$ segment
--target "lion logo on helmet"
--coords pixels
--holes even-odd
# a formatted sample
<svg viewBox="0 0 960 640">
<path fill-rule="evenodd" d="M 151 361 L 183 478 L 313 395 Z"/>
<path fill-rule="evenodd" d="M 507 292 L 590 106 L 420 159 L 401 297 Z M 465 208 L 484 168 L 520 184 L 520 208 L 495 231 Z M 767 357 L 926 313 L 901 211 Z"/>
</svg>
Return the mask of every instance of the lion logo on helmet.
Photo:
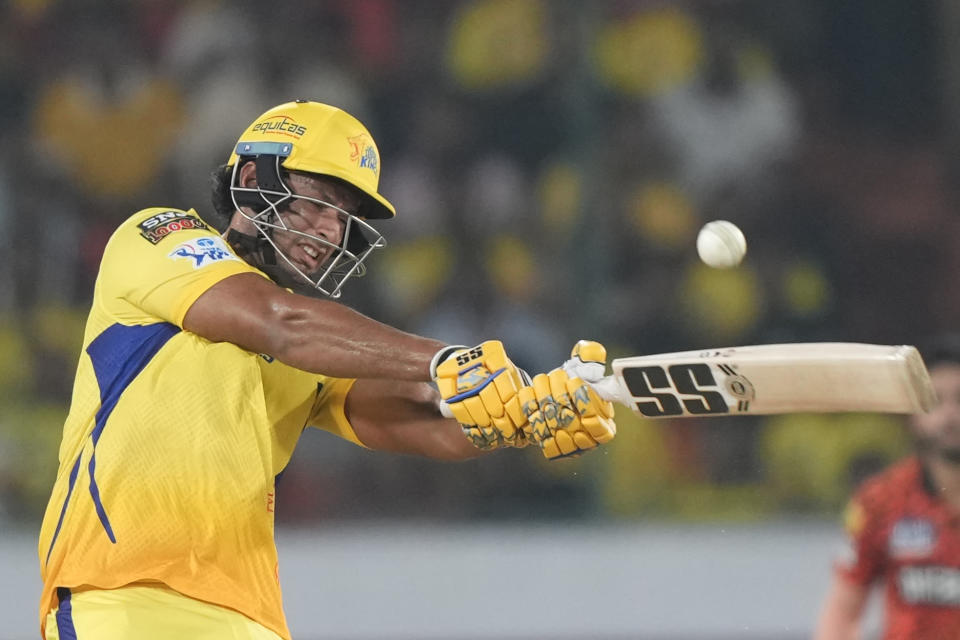
<svg viewBox="0 0 960 640">
<path fill-rule="evenodd" d="M 379 168 L 379 161 L 376 149 L 371 138 L 366 134 L 362 134 L 348 138 L 351 148 L 350 160 L 355 163 L 357 167 L 370 169 L 374 174 L 378 174 Z"/>
</svg>

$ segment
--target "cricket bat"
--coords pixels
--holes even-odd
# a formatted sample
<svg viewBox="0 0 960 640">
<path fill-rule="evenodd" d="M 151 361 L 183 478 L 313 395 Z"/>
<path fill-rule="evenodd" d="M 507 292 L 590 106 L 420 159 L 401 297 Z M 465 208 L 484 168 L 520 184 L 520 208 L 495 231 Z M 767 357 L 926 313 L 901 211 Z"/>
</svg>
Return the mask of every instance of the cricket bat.
<svg viewBox="0 0 960 640">
<path fill-rule="evenodd" d="M 910 345 L 891 346 L 855 343 L 826 342 L 759 345 L 619 358 L 611 362 L 613 374 L 590 384 L 605 399 L 625 405 L 639 415 L 649 418 L 697 417 L 743 414 L 776 414 L 806 412 L 857 412 L 916 413 L 929 411 L 937 400 L 929 376 L 918 350 Z"/>
</svg>

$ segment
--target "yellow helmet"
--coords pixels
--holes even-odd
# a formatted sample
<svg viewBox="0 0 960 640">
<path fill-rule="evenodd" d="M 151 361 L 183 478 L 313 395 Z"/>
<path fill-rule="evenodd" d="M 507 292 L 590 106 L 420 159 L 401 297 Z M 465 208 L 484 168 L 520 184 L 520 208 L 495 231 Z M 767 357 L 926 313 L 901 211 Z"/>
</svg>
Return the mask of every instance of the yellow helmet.
<svg viewBox="0 0 960 640">
<path fill-rule="evenodd" d="M 392 218 L 395 214 L 395 207 L 378 192 L 380 173 L 380 158 L 378 149 L 370 133 L 360 121 L 339 108 L 313 101 L 298 100 L 273 107 L 257 118 L 241 135 L 230 156 L 227 164 L 233 167 L 241 156 L 273 155 L 282 158 L 280 165 L 286 169 L 331 176 L 343 180 L 359 189 L 366 196 L 361 211 L 362 217 L 370 219 Z"/>
<path fill-rule="evenodd" d="M 304 286 L 334 298 L 338 297 L 347 279 L 365 274 L 365 261 L 372 251 L 385 246 L 385 239 L 367 220 L 393 217 L 396 209 L 378 191 L 380 172 L 379 152 L 370 133 L 357 119 L 338 108 L 317 102 L 298 100 L 274 107 L 257 118 L 242 134 L 228 160 L 229 188 L 234 209 L 257 228 L 255 237 L 228 228 L 226 239 L 244 259 L 257 266 L 280 285 L 303 290 Z M 357 211 L 349 212 L 328 203 L 292 191 L 284 178 L 282 169 L 331 177 L 355 187 L 362 195 Z M 293 199 L 304 199 L 337 211 L 344 224 L 343 236 L 335 243 L 324 237 L 290 228 L 281 213 Z M 274 234 L 280 232 L 297 235 L 330 252 L 312 273 L 308 273 L 278 246 Z M 237 181 L 242 158 L 255 162 L 256 185 L 242 187 Z"/>
</svg>

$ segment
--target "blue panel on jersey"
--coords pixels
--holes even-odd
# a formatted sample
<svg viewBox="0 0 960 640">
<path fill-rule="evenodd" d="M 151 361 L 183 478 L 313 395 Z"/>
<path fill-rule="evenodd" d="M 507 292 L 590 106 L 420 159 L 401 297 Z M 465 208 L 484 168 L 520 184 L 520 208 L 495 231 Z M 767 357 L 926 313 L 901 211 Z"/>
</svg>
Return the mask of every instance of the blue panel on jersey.
<svg viewBox="0 0 960 640">
<path fill-rule="evenodd" d="M 63 587 L 57 587 L 57 593 L 59 605 L 56 615 L 57 628 L 60 640 L 78 640 L 74 625 L 72 613 L 71 594 L 70 589 Z"/>
<path fill-rule="evenodd" d="M 91 342 L 87 348 L 100 389 L 101 407 L 96 416 L 96 425 L 92 434 L 94 443 L 98 441 L 106 422 L 126 388 L 166 342 L 181 330 L 170 322 L 157 324 L 129 326 L 118 324 L 112 325 Z"/>
<path fill-rule="evenodd" d="M 101 406 L 97 413 L 92 438 L 95 447 L 101 435 L 106 423 L 124 391 L 167 341 L 181 330 L 170 322 L 157 324 L 130 326 L 118 324 L 111 325 L 89 344 L 86 350 L 91 359 L 100 391 Z M 90 491 L 99 517 L 111 542 L 117 542 L 101 500 L 95 477 L 95 451 L 89 462 Z"/>
<path fill-rule="evenodd" d="M 68 491 L 63 504 L 56 528 L 51 540 L 50 546 L 47 553 L 45 562 L 49 561 L 50 554 L 57 539 L 62 525 L 69 500 L 71 496 L 78 473 L 79 468 L 82 455 L 82 450 L 76 460 L 69 476 Z"/>
<path fill-rule="evenodd" d="M 92 497 L 97 514 L 111 542 L 116 544 L 116 539 L 100 497 L 100 492 L 95 479 L 96 455 L 95 451 L 91 456 L 88 468 L 89 480 L 90 478 L 89 490 Z"/>
</svg>

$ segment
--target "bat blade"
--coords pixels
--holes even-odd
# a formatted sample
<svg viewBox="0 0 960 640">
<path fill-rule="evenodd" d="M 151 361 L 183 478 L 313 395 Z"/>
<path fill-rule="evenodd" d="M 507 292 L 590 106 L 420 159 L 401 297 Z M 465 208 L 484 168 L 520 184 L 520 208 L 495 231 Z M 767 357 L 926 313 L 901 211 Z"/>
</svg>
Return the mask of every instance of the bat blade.
<svg viewBox="0 0 960 640">
<path fill-rule="evenodd" d="M 918 350 L 908 345 L 891 346 L 856 343 L 794 343 L 748 346 L 620 358 L 612 362 L 613 375 L 603 380 L 607 398 L 624 404 L 640 415 L 650 418 L 694 417 L 745 414 L 772 414 L 814 412 L 857 412 L 916 413 L 928 411 L 937 401 L 929 376 Z"/>
</svg>

